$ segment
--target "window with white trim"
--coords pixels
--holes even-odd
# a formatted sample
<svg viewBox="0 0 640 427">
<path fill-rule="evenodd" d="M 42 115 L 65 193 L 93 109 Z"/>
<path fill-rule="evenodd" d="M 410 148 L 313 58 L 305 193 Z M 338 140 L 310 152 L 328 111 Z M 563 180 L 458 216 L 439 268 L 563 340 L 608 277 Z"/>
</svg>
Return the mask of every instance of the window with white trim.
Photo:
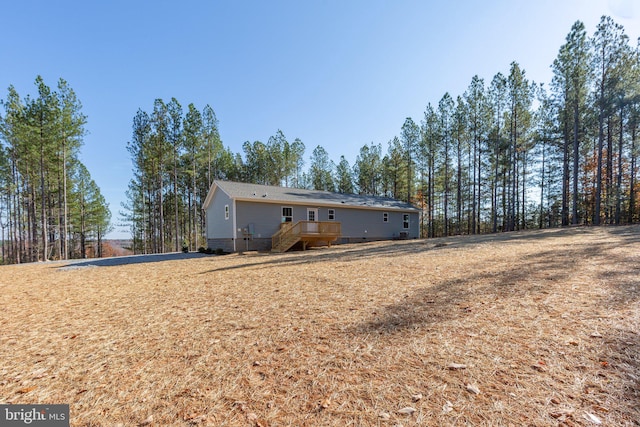
<svg viewBox="0 0 640 427">
<path fill-rule="evenodd" d="M 389 214 L 387 212 L 383 212 L 383 222 L 387 223 L 389 220 Z"/>
<path fill-rule="evenodd" d="M 225 220 L 228 220 L 230 216 L 230 214 L 229 205 L 226 205 L 225 204 L 224 209 Z"/>
<path fill-rule="evenodd" d="M 335 220 L 335 209 L 328 209 L 328 220 L 331 221 Z"/>
<path fill-rule="evenodd" d="M 283 205 L 282 210 L 282 222 L 292 222 L 293 216 L 293 211 L 292 207 L 284 207 Z"/>
</svg>

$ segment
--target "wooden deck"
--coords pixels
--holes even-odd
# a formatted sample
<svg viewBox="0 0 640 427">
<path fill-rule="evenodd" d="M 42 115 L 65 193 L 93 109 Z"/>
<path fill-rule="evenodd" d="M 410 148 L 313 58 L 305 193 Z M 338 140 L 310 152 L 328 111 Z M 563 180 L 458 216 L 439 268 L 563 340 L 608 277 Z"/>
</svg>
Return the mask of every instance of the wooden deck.
<svg viewBox="0 0 640 427">
<path fill-rule="evenodd" d="M 299 242 L 302 242 L 304 251 L 309 246 L 316 245 L 321 242 L 325 242 L 329 246 L 341 236 L 341 223 L 337 222 L 303 221 L 299 221 L 294 224 L 283 224 L 280 230 L 272 236 L 272 252 L 285 252 Z"/>
</svg>

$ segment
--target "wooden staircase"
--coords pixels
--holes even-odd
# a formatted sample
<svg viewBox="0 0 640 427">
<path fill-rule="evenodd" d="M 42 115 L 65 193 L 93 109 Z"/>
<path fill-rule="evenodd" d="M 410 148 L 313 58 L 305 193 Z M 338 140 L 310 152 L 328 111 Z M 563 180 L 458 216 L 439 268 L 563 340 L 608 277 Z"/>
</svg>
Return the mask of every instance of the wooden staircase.
<svg viewBox="0 0 640 427">
<path fill-rule="evenodd" d="M 313 245 L 319 242 L 326 242 L 329 247 L 341 234 L 341 224 L 337 222 L 301 221 L 292 225 L 288 223 L 282 224 L 281 228 L 277 233 L 272 236 L 272 252 L 285 252 L 299 242 L 303 242 L 303 251 L 309 244 Z"/>
</svg>

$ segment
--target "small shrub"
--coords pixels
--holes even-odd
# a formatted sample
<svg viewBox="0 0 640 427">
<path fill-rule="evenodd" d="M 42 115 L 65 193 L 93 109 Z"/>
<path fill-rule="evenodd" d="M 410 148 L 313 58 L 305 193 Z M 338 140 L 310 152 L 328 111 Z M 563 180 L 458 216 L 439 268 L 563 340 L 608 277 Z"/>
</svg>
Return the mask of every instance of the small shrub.
<svg viewBox="0 0 640 427">
<path fill-rule="evenodd" d="M 215 250 L 215 254 L 218 255 L 223 255 L 224 253 L 223 249 L 221 248 L 216 248 Z"/>
<path fill-rule="evenodd" d="M 200 253 L 202 254 L 206 253 L 206 249 L 202 246 L 198 248 L 198 253 Z"/>
<path fill-rule="evenodd" d="M 213 254 L 214 252 L 212 248 L 208 247 L 205 252 L 207 254 Z"/>
<path fill-rule="evenodd" d="M 186 246 L 182 246 L 182 252 L 184 253 L 188 253 L 189 251 L 189 250 L 188 246 L 184 245 Z"/>
</svg>

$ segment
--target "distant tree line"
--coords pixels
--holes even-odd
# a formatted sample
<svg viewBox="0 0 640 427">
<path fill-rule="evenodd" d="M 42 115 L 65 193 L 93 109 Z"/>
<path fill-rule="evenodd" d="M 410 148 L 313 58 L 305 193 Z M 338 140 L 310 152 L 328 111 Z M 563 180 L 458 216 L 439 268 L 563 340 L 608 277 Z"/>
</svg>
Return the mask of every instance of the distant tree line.
<svg viewBox="0 0 640 427">
<path fill-rule="evenodd" d="M 4 111 L 0 113 L 0 263 L 16 263 L 55 259 L 64 259 L 100 255 L 102 238 L 110 229 L 110 210 L 98 187 L 78 157 L 85 133 L 86 118 L 81 111 L 81 104 L 67 82 L 60 78 L 55 92 L 38 76 L 35 81 L 38 96 L 21 98 L 13 86 L 9 86 L 7 98 L 0 103 Z"/>
<path fill-rule="evenodd" d="M 384 146 L 373 143 L 362 145 L 352 167 L 343 155 L 336 165 L 321 145 L 310 154 L 308 169 L 304 169 L 305 146 L 299 138 L 290 143 L 280 129 L 265 142 L 244 142 L 243 153 L 233 153 L 221 143 L 214 112 L 208 105 L 201 114 L 192 104 L 185 115 L 176 99 L 167 104 L 157 99 L 151 115 L 140 110 L 134 119 L 132 140 L 129 145 L 134 165 L 134 178 L 130 184 L 127 210 L 138 252 L 159 252 L 179 249 L 182 244 L 192 249 L 205 244 L 202 205 L 213 179 L 224 179 L 265 184 L 391 197 L 410 202 L 422 210 L 422 234 L 426 237 L 495 232 L 578 224 L 617 224 L 637 222 L 640 216 L 637 184 L 638 130 L 640 111 L 640 50 L 631 46 L 623 28 L 608 17 L 602 18 L 594 34 L 589 37 L 582 22 L 575 22 L 552 65 L 553 79 L 549 86 L 530 81 L 518 63 L 512 62 L 508 74 L 497 73 L 488 83 L 475 75 L 462 96 L 444 95 L 436 105 L 428 104 L 419 123 L 407 117 L 398 134 Z"/>
<path fill-rule="evenodd" d="M 201 207 L 214 179 L 242 179 L 242 160 L 223 147 L 218 130 L 218 121 L 212 107 L 206 106 L 201 113 L 193 104 L 189 104 L 185 113 L 180 103 L 174 98 L 167 104 L 161 99 L 155 100 L 152 113 L 138 110 L 134 118 L 132 138 L 127 147 L 132 159 L 134 176 L 129 185 L 123 217 L 130 227 L 134 241 L 134 250 L 138 253 L 157 253 L 174 250 L 179 251 L 183 246 L 193 250 L 204 244 L 204 220 Z"/>
</svg>

